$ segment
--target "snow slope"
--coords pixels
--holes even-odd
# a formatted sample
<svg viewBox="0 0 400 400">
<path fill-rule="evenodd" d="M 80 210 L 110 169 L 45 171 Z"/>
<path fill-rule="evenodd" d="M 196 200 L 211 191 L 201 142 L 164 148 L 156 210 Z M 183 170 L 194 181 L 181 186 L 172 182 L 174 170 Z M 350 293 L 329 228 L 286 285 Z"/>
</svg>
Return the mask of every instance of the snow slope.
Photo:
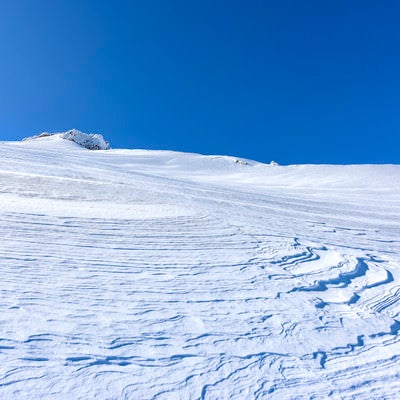
<svg viewBox="0 0 400 400">
<path fill-rule="evenodd" d="M 222 156 L 206 156 L 165 151 L 125 150 L 89 151 L 58 135 L 21 142 L 0 142 L 0 255 L 1 275 L 0 399 L 323 399 L 396 399 L 400 389 L 400 165 L 334 166 L 324 165 L 274 166 Z"/>
</svg>

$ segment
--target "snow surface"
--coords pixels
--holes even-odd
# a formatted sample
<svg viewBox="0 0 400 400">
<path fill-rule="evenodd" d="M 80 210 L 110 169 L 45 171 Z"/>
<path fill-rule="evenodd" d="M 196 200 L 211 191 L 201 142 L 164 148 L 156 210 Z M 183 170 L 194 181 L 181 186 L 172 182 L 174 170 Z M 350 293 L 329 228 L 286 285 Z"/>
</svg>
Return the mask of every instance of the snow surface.
<svg viewBox="0 0 400 400">
<path fill-rule="evenodd" d="M 206 156 L 165 151 L 113 150 L 91 152 L 56 134 L 24 142 L 0 142 L 0 228 L 3 236 L 0 246 L 1 280 L 0 399 L 269 399 L 396 399 L 400 390 L 400 165 L 366 165 L 344 166 L 318 165 L 278 166 L 221 156 Z"/>
</svg>

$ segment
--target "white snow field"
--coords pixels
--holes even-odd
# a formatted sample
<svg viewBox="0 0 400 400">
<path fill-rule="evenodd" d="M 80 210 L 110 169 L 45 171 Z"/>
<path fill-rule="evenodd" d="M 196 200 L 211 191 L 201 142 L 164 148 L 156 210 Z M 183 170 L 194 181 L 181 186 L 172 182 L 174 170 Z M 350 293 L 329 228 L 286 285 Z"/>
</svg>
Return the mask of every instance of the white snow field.
<svg viewBox="0 0 400 400">
<path fill-rule="evenodd" d="M 207 156 L 166 151 L 126 150 L 87 150 L 60 134 L 20 142 L 0 142 L 0 264 L 1 268 L 0 361 L 0 399 L 241 399 L 400 399 L 400 165 L 367 165 L 351 166 L 311 165 L 276 166 L 222 156 Z"/>
</svg>

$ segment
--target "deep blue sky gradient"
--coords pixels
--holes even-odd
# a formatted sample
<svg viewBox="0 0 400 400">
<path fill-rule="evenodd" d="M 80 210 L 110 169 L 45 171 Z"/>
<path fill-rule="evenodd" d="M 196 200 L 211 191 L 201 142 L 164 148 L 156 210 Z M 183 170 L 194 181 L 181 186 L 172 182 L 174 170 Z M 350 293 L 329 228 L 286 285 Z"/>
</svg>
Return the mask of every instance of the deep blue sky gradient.
<svg viewBox="0 0 400 400">
<path fill-rule="evenodd" d="M 319 1 L 267 1 L 169 0 L 119 1 L 88 0 L 52 1 L 2 1 L 0 16 L 0 140 L 15 140 L 44 131 L 63 131 L 73 127 L 86 132 L 103 133 L 113 147 L 166 149 L 214 154 L 229 154 L 267 162 L 274 160 L 284 163 L 400 163 L 400 1 Z"/>
</svg>

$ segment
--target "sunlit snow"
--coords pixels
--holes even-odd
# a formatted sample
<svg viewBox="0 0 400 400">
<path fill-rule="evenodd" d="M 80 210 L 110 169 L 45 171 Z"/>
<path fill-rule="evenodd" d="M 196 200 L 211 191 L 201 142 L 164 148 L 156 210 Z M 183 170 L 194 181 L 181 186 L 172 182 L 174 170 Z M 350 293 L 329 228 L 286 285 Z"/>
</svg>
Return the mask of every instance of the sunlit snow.
<svg viewBox="0 0 400 400">
<path fill-rule="evenodd" d="M 363 165 L 353 166 L 307 165 L 282 166 L 223 156 L 208 156 L 167 151 L 125 150 L 88 150 L 58 133 L 20 142 L 0 142 L 0 227 L 2 234 L 0 249 L 1 276 L 0 399 L 310 399 L 396 399 L 400 389 L 400 165 Z"/>
</svg>

